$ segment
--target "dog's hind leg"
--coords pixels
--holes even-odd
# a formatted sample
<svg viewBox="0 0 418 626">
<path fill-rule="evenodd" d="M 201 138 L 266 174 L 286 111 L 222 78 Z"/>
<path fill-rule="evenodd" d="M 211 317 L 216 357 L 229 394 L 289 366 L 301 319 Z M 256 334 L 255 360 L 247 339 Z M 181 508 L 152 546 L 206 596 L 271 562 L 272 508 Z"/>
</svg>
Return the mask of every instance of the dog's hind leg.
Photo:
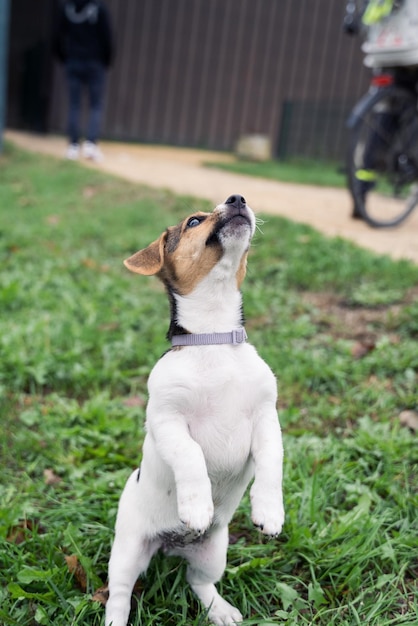
<svg viewBox="0 0 418 626">
<path fill-rule="evenodd" d="M 114 539 L 109 564 L 109 598 L 106 605 L 106 611 L 105 626 L 126 626 L 129 618 L 132 591 L 137 578 L 147 570 L 150 560 L 159 547 L 161 542 L 147 538 L 142 530 L 144 523 L 138 503 L 135 499 L 135 494 L 138 472 L 132 474 L 127 483 L 120 499 Z"/>
<path fill-rule="evenodd" d="M 131 608 L 131 597 L 133 588 L 137 578 L 147 570 L 151 558 L 158 548 L 153 542 L 145 541 L 140 537 L 135 538 L 123 536 L 116 533 L 109 564 L 109 598 L 106 605 L 106 613 L 105 626 L 126 626 Z"/>
<path fill-rule="evenodd" d="M 214 530 L 202 543 L 196 543 L 184 549 L 183 554 L 189 564 L 187 571 L 187 579 L 194 592 L 208 611 L 208 619 L 218 626 L 226 626 L 240 623 L 243 619 L 241 614 L 237 609 L 222 598 L 216 589 L 215 584 L 221 578 L 226 566 L 226 556 L 228 544 L 228 526 Z"/>
</svg>

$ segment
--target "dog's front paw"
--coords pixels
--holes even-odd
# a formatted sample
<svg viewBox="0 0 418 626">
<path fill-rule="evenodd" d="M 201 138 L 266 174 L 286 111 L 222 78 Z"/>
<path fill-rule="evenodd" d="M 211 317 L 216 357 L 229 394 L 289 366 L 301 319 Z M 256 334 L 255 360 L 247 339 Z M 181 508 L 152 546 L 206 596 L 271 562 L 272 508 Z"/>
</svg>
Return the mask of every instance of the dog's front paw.
<svg viewBox="0 0 418 626">
<path fill-rule="evenodd" d="M 178 513 L 180 521 L 192 530 L 196 531 L 197 533 L 202 534 L 207 530 L 213 520 L 214 508 L 211 496 L 204 497 L 196 491 L 179 497 L 178 504 Z"/>
<path fill-rule="evenodd" d="M 252 517 L 253 522 L 258 529 L 264 534 L 271 537 L 277 537 L 281 532 L 283 526 L 284 520 L 284 516 L 257 515 L 253 514 Z"/>
<path fill-rule="evenodd" d="M 279 536 L 283 526 L 285 517 L 284 510 L 282 505 L 273 505 L 270 499 L 264 498 L 258 498 L 252 497 L 252 520 L 256 527 L 260 529 L 263 534 L 273 537 Z"/>
</svg>

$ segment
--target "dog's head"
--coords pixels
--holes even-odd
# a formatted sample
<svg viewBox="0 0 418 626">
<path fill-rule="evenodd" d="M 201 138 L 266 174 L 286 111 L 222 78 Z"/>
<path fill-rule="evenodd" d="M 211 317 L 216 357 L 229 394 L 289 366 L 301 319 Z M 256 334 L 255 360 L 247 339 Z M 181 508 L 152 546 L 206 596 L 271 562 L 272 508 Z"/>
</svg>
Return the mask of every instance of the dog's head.
<svg viewBox="0 0 418 626">
<path fill-rule="evenodd" d="M 212 213 L 198 212 L 188 217 L 177 225 L 169 228 L 155 241 L 146 248 L 136 253 L 123 262 L 130 271 L 145 275 L 156 275 L 171 289 L 182 295 L 192 292 L 196 285 L 217 266 L 221 279 L 235 276 L 238 289 L 244 279 L 246 268 L 246 260 L 250 242 L 255 230 L 255 217 L 253 211 L 248 207 L 244 198 L 237 194 L 229 197 L 224 203 L 217 206 Z"/>
</svg>

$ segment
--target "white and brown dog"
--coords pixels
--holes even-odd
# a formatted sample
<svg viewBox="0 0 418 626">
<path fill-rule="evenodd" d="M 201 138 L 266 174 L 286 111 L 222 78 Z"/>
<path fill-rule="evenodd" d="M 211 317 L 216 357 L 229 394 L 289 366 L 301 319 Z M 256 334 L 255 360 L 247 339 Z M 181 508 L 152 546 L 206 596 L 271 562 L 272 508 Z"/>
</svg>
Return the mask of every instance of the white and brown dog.
<svg viewBox="0 0 418 626">
<path fill-rule="evenodd" d="M 170 299 L 171 321 L 168 335 L 173 347 L 157 362 L 150 375 L 145 438 L 141 467 L 130 476 L 120 499 L 115 538 L 109 565 L 109 598 L 106 608 L 106 626 L 126 626 L 129 617 L 131 593 L 137 577 L 146 571 L 152 555 L 161 548 L 170 554 L 182 555 L 188 562 L 187 580 L 207 610 L 209 619 L 218 626 L 242 622 L 242 614 L 218 594 L 215 585 L 225 571 L 228 540 L 228 524 L 250 480 L 255 477 L 250 491 L 253 523 L 266 535 L 275 536 L 280 533 L 284 519 L 282 492 L 282 439 L 276 408 L 276 380 L 271 370 L 247 341 L 243 323 L 240 287 L 245 275 L 248 249 L 255 230 L 255 216 L 241 195 L 232 195 L 211 213 L 198 212 L 166 231 L 154 242 L 125 261 L 128 270 L 144 275 L 157 275 L 165 285 Z"/>
</svg>

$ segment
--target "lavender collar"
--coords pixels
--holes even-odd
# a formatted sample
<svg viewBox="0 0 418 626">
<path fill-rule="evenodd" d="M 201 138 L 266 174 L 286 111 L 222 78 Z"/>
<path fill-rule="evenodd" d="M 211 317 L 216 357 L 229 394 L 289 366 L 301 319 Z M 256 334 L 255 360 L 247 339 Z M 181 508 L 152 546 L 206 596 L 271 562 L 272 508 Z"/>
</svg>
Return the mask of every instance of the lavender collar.
<svg viewBox="0 0 418 626">
<path fill-rule="evenodd" d="M 247 335 L 244 327 L 240 327 L 237 329 L 229 332 L 213 333 L 190 334 L 174 335 L 171 340 L 173 347 L 180 346 L 213 345 L 224 344 L 238 345 L 245 342 L 247 338 Z"/>
</svg>

